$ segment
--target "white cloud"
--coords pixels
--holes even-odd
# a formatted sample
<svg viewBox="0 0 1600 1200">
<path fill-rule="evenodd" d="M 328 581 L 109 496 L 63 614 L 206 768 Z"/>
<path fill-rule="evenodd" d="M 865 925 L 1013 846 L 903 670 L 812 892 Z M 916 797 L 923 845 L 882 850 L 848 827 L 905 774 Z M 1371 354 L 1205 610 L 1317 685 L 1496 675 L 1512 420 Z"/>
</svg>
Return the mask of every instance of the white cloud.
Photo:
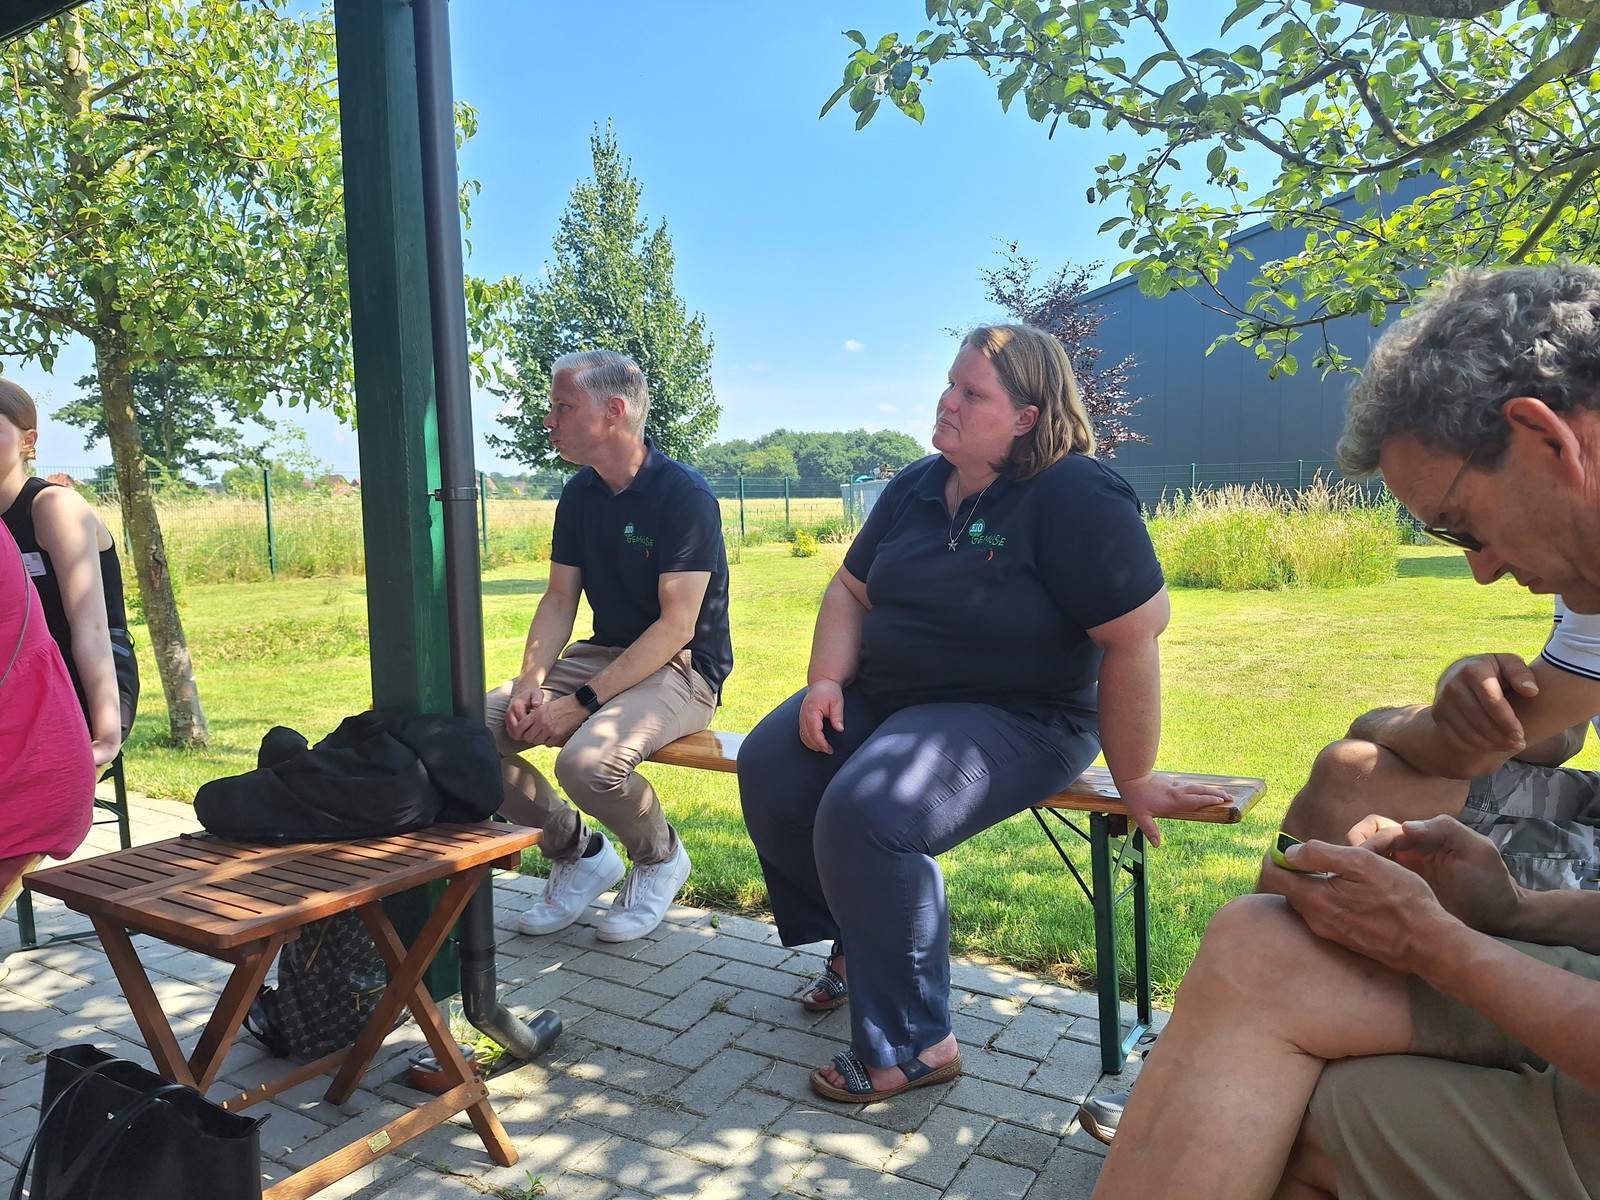
<svg viewBox="0 0 1600 1200">
<path fill-rule="evenodd" d="M 844 342 L 844 349 L 848 352 L 859 352 L 865 349 L 864 344 L 852 339 Z"/>
<path fill-rule="evenodd" d="M 898 413 L 898 406 L 892 404 L 884 403 L 877 405 L 878 411 L 887 415 L 892 415 Z"/>
</svg>

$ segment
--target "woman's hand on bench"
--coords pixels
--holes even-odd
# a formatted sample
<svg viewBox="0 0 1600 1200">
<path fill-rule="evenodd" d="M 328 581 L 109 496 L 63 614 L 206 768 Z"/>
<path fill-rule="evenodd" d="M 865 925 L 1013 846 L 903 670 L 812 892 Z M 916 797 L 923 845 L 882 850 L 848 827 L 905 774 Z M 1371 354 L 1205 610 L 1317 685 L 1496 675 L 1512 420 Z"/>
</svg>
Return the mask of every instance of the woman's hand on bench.
<svg viewBox="0 0 1600 1200">
<path fill-rule="evenodd" d="M 1219 787 L 1191 782 L 1160 772 L 1154 772 L 1132 779 L 1116 781 L 1122 802 L 1152 847 L 1160 846 L 1161 839 L 1155 818 L 1180 813 L 1194 812 L 1231 799 L 1230 794 Z"/>
</svg>

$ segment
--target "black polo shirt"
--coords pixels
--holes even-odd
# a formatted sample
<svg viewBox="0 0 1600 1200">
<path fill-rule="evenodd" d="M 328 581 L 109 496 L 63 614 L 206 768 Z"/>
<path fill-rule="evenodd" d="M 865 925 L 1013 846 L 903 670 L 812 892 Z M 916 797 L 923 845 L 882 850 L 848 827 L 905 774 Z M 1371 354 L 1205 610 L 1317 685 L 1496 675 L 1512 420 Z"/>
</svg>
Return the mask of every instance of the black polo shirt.
<svg viewBox="0 0 1600 1200">
<path fill-rule="evenodd" d="M 864 697 L 879 718 L 909 705 L 937 702 L 980 702 L 1055 724 L 1093 726 L 1101 653 L 1086 631 L 1134 610 L 1160 591 L 1164 579 L 1132 490 L 1123 478 L 1094 458 L 1073 453 L 1027 482 L 998 478 L 982 496 L 963 500 L 953 521 L 943 496 L 952 465 L 938 454 L 903 469 L 884 490 L 845 558 L 845 569 L 865 583 L 871 609 L 865 616 L 858 682 Z"/>
<path fill-rule="evenodd" d="M 594 619 L 593 645 L 628 647 L 660 618 L 659 576 L 664 573 L 707 571 L 711 575 L 692 640 L 688 644 L 694 667 L 718 694 L 734 663 L 728 622 L 728 569 L 718 502 L 699 473 L 663 455 L 646 438 L 647 456 L 637 476 L 623 491 L 614 494 L 593 467 L 582 467 L 564 488 L 556 510 L 551 561 L 578 568 Z"/>
</svg>

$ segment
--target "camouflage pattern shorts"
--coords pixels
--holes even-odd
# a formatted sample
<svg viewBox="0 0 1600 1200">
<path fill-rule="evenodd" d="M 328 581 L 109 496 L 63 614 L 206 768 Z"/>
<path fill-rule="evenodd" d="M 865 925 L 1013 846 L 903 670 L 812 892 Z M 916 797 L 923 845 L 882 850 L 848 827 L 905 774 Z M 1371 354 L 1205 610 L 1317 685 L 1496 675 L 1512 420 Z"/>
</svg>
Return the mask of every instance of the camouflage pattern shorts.
<svg viewBox="0 0 1600 1200">
<path fill-rule="evenodd" d="M 1493 774 L 1472 781 L 1460 821 L 1496 842 L 1516 882 L 1536 890 L 1583 889 L 1600 890 L 1600 773 L 1562 767 L 1540 767 L 1512 760 Z"/>
</svg>

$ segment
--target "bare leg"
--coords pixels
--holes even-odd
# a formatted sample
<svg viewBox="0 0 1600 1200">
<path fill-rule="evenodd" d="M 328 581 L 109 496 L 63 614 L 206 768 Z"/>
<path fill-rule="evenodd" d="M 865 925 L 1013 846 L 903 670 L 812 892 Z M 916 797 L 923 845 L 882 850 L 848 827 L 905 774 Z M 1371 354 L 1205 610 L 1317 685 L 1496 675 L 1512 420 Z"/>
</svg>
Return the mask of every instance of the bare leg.
<svg viewBox="0 0 1600 1200">
<path fill-rule="evenodd" d="M 1284 1175 L 1277 1190 L 1273 1195 L 1273 1200 L 1337 1200 L 1338 1184 L 1333 1165 L 1322 1149 L 1319 1133 L 1309 1111 L 1302 1123 L 1298 1138 L 1290 1154 Z"/>
<path fill-rule="evenodd" d="M 1419 772 L 1390 751 L 1371 742 L 1347 738 L 1327 746 L 1316 758 L 1308 781 L 1291 802 L 1281 828 L 1302 840 L 1318 839 L 1344 845 L 1349 828 L 1369 815 L 1380 814 L 1398 821 L 1429 818 L 1440 815 L 1460 816 L 1470 786 L 1466 780 L 1440 778 Z"/>
<path fill-rule="evenodd" d="M 1232 901 L 1215 915 L 1175 1001 L 1174 1011 L 1133 1090 L 1094 1196 L 1104 1200 L 1184 1195 L 1185 1200 L 1267 1200 L 1276 1193 L 1300 1131 L 1307 1104 L 1326 1060 L 1350 1056 L 1404 1053 L 1411 1043 L 1411 1023 L 1404 976 L 1314 936 L 1279 897 L 1250 896 Z"/>
</svg>

